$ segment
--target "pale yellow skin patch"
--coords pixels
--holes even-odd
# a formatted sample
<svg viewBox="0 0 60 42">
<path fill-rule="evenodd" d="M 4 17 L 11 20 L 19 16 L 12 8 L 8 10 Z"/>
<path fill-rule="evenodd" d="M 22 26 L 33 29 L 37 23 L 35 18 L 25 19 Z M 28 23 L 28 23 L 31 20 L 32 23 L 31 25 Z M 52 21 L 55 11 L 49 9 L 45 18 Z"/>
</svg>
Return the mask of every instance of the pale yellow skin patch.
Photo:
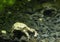
<svg viewBox="0 0 60 42">
<path fill-rule="evenodd" d="M 19 30 L 25 33 L 29 40 L 30 36 L 29 33 L 26 31 L 35 32 L 34 38 L 35 37 L 38 35 L 38 34 L 36 30 L 28 27 L 26 24 L 18 22 L 16 22 L 12 27 L 12 32 L 15 30 Z"/>
</svg>

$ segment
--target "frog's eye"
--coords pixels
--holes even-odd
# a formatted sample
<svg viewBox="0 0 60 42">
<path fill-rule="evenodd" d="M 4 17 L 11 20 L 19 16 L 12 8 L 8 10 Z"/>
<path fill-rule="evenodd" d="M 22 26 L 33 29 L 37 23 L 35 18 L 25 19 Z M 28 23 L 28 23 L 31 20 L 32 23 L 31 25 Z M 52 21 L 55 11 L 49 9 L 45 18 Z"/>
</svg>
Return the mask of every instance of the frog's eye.
<svg viewBox="0 0 60 42">
<path fill-rule="evenodd" d="M 25 26 L 24 28 L 26 28 Z"/>
<path fill-rule="evenodd" d="M 22 28 L 25 29 L 27 27 Z"/>
</svg>

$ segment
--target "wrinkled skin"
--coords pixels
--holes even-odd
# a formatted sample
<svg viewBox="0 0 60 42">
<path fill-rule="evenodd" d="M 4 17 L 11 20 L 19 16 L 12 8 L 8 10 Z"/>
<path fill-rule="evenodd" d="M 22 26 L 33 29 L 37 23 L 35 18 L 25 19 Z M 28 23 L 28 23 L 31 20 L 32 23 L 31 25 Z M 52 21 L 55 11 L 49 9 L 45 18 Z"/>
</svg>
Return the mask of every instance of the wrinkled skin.
<svg viewBox="0 0 60 42">
<path fill-rule="evenodd" d="M 26 31 L 34 32 L 34 35 L 32 36 L 37 37 L 38 35 L 38 34 L 36 30 L 28 27 L 26 24 L 18 22 L 16 22 L 12 27 L 12 33 L 14 30 L 18 30 L 21 31 L 25 33 L 28 39 L 30 39 L 30 36 L 28 32 Z"/>
</svg>

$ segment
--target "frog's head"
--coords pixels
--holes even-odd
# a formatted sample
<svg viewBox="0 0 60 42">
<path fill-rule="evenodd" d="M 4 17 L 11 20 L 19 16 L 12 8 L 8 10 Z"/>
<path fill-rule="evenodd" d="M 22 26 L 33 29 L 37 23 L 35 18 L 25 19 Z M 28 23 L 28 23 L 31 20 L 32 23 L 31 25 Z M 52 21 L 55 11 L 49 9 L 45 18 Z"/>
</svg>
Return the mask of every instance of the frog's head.
<svg viewBox="0 0 60 42">
<path fill-rule="evenodd" d="M 13 29 L 16 30 L 22 30 L 26 27 L 28 26 L 23 23 L 17 22 L 13 25 Z"/>
</svg>

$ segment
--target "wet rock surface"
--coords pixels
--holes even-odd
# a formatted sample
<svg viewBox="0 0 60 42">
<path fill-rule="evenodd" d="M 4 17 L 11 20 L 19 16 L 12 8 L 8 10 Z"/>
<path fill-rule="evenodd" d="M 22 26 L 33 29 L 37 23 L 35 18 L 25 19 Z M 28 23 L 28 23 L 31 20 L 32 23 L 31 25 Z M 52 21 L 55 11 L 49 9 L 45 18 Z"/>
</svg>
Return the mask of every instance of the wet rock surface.
<svg viewBox="0 0 60 42">
<path fill-rule="evenodd" d="M 55 17 L 39 17 L 40 16 L 35 14 L 36 17 L 33 17 L 34 15 L 31 15 L 32 19 L 35 19 L 33 20 L 36 25 L 34 25 L 35 26 L 35 28 L 39 28 L 37 30 L 38 33 L 39 33 L 39 36 L 37 38 L 31 37 L 29 41 L 26 37 L 23 36 L 23 37 L 21 37 L 21 39 L 18 39 L 18 38 L 13 38 L 13 39 L 9 35 L 8 36 L 2 36 L 0 35 L 1 37 L 0 37 L 0 40 L 1 42 L 60 42 L 60 13 L 57 13 Z M 42 19 L 45 19 L 41 21 L 41 20 L 38 20 L 40 18 L 40 19 L 42 18 Z M 42 21 L 44 21 L 43 23 Z M 15 33 L 15 34 L 17 34 Z M 40 15 L 41 16 L 41 15 Z M 37 19 L 36 19 L 37 18 Z M 33 27 L 33 26 L 32 27 Z"/>
<path fill-rule="evenodd" d="M 55 3 L 53 3 L 54 5 L 50 6 L 49 5 L 48 2 L 47 2 L 47 4 L 44 4 L 44 5 L 42 3 L 40 4 L 40 2 L 41 0 L 40 1 L 38 0 L 39 1 L 39 5 L 38 5 L 38 1 L 37 4 L 35 2 L 36 2 L 36 0 L 33 0 L 31 2 L 27 2 L 25 3 L 25 1 L 21 1 L 22 3 L 20 3 L 20 0 L 18 0 L 18 3 L 16 3 L 16 5 L 14 4 L 14 5 L 10 7 L 10 6 L 6 6 L 6 7 L 4 6 L 5 7 L 5 10 L 3 12 L 1 12 L 1 14 L 0 14 L 0 27 L 1 29 L 0 29 L 0 32 L 1 32 L 1 30 L 2 30 L 4 29 L 7 30 L 8 33 L 6 34 L 6 32 L 3 31 L 3 33 L 0 33 L 0 42 L 60 42 L 60 8 L 58 8 L 59 6 L 57 5 L 57 7 L 54 7 Z M 15 22 L 19 21 L 19 22 L 22 22 L 25 23 L 27 26 L 31 28 L 36 29 L 36 31 L 38 32 L 39 35 L 38 35 L 38 37 L 35 38 L 33 35 L 34 33 L 29 33 L 32 34 L 32 35 L 30 35 L 31 37 L 30 39 L 27 39 L 26 35 L 23 33 L 21 32 L 20 31 L 16 32 L 14 31 L 14 36 L 10 36 L 13 35 L 13 34 L 12 35 L 10 30 L 12 26 Z M 45 3 L 48 0 L 44 1 L 44 0 L 42 2 Z M 33 1 L 35 1 L 34 3 L 34 6 L 33 6 Z M 42 6 L 42 8 L 38 8 Z M 49 1 L 52 1 L 52 0 L 49 0 Z M 56 2 L 56 0 L 54 0 Z M 41 6 L 39 6 L 39 5 L 41 5 Z M 52 3 L 50 4 L 51 5 Z M 45 6 L 45 5 L 47 5 Z M 27 8 L 25 9 L 25 8 Z M 57 2 L 58 3 L 58 2 Z M 59 2 L 60 3 L 60 2 Z M 36 4 L 36 5 L 35 4 Z M 41 4 L 42 4 L 42 5 Z M 1 6 L 1 5 L 0 5 Z M 21 6 L 20 6 L 21 5 Z M 36 5 L 37 5 L 37 6 Z M 36 6 L 36 7 L 35 7 Z M 53 6 L 53 7 L 52 6 Z M 36 8 L 36 9 L 35 9 Z"/>
</svg>

